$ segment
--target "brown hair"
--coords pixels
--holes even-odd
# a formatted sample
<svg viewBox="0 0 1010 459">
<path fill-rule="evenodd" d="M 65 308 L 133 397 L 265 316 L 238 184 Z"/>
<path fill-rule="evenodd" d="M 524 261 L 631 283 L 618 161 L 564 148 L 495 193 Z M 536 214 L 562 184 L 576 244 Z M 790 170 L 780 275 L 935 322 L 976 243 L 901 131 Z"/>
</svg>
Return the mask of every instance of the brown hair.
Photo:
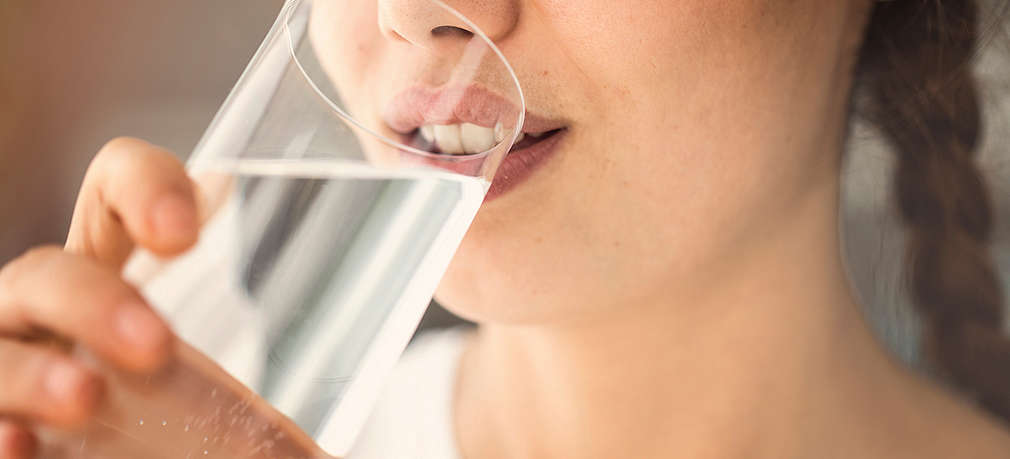
<svg viewBox="0 0 1010 459">
<path fill-rule="evenodd" d="M 898 208 L 908 232 L 907 248 L 909 290 L 926 327 L 923 349 L 941 374 L 976 399 L 984 408 L 1010 421 L 1010 340 L 1002 334 L 1004 315 L 1003 292 L 989 248 L 993 227 L 993 213 L 989 193 L 976 161 L 983 121 L 973 64 L 980 42 L 980 6 L 977 0 L 900 0 L 876 3 L 869 22 L 856 76 L 862 96 L 855 108 L 875 124 L 896 153 L 895 186 Z"/>
</svg>

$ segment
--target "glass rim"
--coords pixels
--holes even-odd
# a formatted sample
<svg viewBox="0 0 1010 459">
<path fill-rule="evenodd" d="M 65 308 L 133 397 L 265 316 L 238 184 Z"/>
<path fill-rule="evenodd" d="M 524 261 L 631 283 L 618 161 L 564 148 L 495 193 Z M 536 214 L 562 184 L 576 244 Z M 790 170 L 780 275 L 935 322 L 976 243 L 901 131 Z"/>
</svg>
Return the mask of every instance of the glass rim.
<svg viewBox="0 0 1010 459">
<path fill-rule="evenodd" d="M 283 19 L 283 25 L 291 58 L 301 75 L 312 90 L 333 112 L 339 118 L 350 126 L 364 132 L 390 147 L 403 151 L 442 161 L 453 162 L 469 161 L 482 158 L 488 155 L 505 141 L 499 142 L 492 147 L 481 152 L 457 154 L 434 153 L 410 146 L 376 131 L 355 119 L 323 92 L 306 70 L 296 52 L 290 24 L 292 15 L 303 0 L 287 0 L 281 12 Z M 446 10 L 470 28 L 475 37 L 479 37 L 494 53 L 504 66 L 510 80 L 514 84 L 519 100 L 519 108 L 515 126 L 512 131 L 510 144 L 514 145 L 520 134 L 525 121 L 526 107 L 525 97 L 514 69 L 499 48 L 475 23 L 441 0 L 426 0 Z"/>
</svg>

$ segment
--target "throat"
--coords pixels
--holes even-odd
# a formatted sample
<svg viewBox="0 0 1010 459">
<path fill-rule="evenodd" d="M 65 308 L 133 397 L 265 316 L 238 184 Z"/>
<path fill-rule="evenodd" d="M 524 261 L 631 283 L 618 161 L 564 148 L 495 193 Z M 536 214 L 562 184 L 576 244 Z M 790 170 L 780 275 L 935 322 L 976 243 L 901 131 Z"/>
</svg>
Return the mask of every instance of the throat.
<svg viewBox="0 0 1010 459">
<path fill-rule="evenodd" d="M 831 438 L 830 430 L 842 428 L 832 416 L 860 419 L 854 412 L 872 412 L 876 407 L 866 405 L 873 387 L 891 387 L 896 372 L 861 318 L 860 310 L 846 293 L 819 287 L 822 296 L 807 296 L 803 288 L 786 297 L 779 281 L 764 277 L 733 287 L 726 285 L 717 300 L 674 302 L 668 300 L 634 306 L 632 314 L 578 326 L 481 324 L 462 357 L 455 404 L 457 434 L 466 457 L 532 458 L 537 457 L 671 457 L 748 458 L 815 457 L 803 438 Z M 802 278 L 791 279 L 802 286 Z"/>
</svg>

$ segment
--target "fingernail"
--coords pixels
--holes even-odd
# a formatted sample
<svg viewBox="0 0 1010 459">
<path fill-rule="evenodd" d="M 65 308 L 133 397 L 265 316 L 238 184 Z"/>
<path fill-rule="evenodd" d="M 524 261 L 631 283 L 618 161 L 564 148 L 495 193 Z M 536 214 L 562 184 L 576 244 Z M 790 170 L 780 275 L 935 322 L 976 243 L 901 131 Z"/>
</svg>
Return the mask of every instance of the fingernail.
<svg viewBox="0 0 1010 459">
<path fill-rule="evenodd" d="M 145 351 L 152 351 L 158 349 L 165 344 L 168 333 L 165 324 L 151 311 L 145 306 L 138 304 L 131 304 L 120 308 L 118 315 L 118 332 L 123 340 L 135 347 Z"/>
<path fill-rule="evenodd" d="M 171 240 L 185 240 L 190 238 L 192 233 L 197 226 L 195 210 L 192 203 L 179 194 L 170 193 L 158 200 L 153 209 L 153 219 L 155 226 L 155 230 L 159 236 Z"/>
<path fill-rule="evenodd" d="M 48 369 L 45 382 L 47 392 L 54 397 L 63 400 L 69 400 L 77 395 L 81 387 L 87 384 L 88 376 L 81 370 L 74 366 L 64 362 L 58 362 L 51 365 Z"/>
<path fill-rule="evenodd" d="M 86 371 L 66 362 L 56 362 L 48 370 L 45 382 L 45 389 L 61 407 L 61 416 L 72 422 L 82 420 L 95 410 L 104 395 L 105 388 L 103 382 Z"/>
</svg>

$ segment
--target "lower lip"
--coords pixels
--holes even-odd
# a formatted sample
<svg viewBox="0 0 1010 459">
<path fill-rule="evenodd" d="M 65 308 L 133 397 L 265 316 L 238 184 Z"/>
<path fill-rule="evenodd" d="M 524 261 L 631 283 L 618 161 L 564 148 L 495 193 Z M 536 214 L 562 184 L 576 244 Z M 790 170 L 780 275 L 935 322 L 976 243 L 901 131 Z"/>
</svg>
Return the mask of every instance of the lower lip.
<svg viewBox="0 0 1010 459">
<path fill-rule="evenodd" d="M 497 171 L 484 201 L 486 203 L 491 201 L 509 192 L 525 181 L 552 156 L 557 152 L 560 141 L 567 133 L 567 129 L 563 129 L 547 138 L 522 149 L 510 152 L 502 162 Z"/>
</svg>

